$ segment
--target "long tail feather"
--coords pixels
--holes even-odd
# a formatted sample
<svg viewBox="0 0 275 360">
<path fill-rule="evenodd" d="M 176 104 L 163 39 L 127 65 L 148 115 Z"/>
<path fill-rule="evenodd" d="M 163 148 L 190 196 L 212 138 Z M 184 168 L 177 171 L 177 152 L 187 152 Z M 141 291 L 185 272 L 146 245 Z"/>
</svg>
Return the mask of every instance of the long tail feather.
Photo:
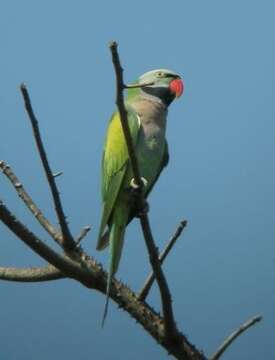
<svg viewBox="0 0 275 360">
<path fill-rule="evenodd" d="M 106 296 L 104 308 L 103 315 L 101 323 L 101 327 L 103 328 L 104 326 L 108 311 L 109 300 L 110 290 L 111 280 L 112 280 L 111 278 L 109 282 L 109 277 L 108 277 L 106 293 Z"/>
<path fill-rule="evenodd" d="M 104 323 L 107 316 L 108 308 L 110 293 L 112 279 L 118 268 L 119 263 L 121 256 L 124 241 L 124 237 L 125 229 L 128 217 L 128 210 L 123 207 L 120 207 L 115 210 L 113 218 L 113 222 L 110 229 L 109 238 L 109 250 L 110 254 L 109 267 L 106 292 L 106 298 L 103 315 L 102 322 L 102 328 L 104 325 Z"/>
</svg>

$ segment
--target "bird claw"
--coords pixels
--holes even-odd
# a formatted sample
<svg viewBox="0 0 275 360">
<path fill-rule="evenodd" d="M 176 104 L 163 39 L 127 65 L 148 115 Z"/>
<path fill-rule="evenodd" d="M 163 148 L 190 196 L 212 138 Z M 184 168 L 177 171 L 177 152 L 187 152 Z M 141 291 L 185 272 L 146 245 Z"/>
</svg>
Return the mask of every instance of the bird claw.
<svg viewBox="0 0 275 360">
<path fill-rule="evenodd" d="M 135 216 L 140 218 L 141 217 L 146 214 L 149 210 L 149 206 L 148 202 L 144 199 L 140 199 L 140 194 L 144 187 L 148 186 L 148 181 L 143 177 L 140 178 L 143 184 L 142 188 L 138 185 L 137 185 L 134 178 L 131 179 L 130 184 L 130 190 L 132 194 L 133 198 L 133 204 Z"/>
<path fill-rule="evenodd" d="M 137 184 L 136 183 L 134 178 L 132 178 L 130 182 L 130 186 L 132 189 L 137 190 L 139 189 L 139 185 Z M 143 177 L 140 178 L 143 184 L 143 187 L 146 187 L 148 183 L 148 181 Z"/>
</svg>

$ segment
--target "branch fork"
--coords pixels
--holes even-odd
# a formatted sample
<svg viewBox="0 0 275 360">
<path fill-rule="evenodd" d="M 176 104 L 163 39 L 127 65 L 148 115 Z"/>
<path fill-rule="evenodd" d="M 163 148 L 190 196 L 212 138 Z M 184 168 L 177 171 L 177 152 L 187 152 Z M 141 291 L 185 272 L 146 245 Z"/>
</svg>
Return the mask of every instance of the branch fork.
<svg viewBox="0 0 275 360">
<path fill-rule="evenodd" d="M 50 189 L 58 221 L 60 225 L 60 230 L 54 227 L 35 203 L 13 171 L 4 161 L 0 161 L 0 169 L 10 182 L 19 196 L 40 224 L 55 241 L 61 246 L 63 253 L 59 253 L 53 249 L 21 223 L 0 199 L 0 220 L 21 240 L 42 258 L 48 262 L 47 267 L 35 268 L 28 268 L 0 267 L 0 279 L 9 281 L 26 282 L 48 281 L 69 278 L 76 280 L 88 288 L 99 291 L 105 295 L 107 275 L 101 266 L 81 248 L 80 243 L 90 230 L 89 226 L 84 227 L 76 238 L 73 237 L 66 219 L 58 189 L 55 180 L 62 172 L 53 173 L 50 166 L 42 140 L 37 119 L 34 113 L 26 85 L 22 84 L 20 88 L 32 128 L 37 148 Z M 151 230 L 147 212 L 142 212 L 139 217 L 148 252 L 152 270 L 143 287 L 137 295 L 124 284 L 114 278 L 112 282 L 110 297 L 121 307 L 127 311 L 155 340 L 177 359 L 190 360 L 207 360 L 204 354 L 197 349 L 178 329 L 175 322 L 170 291 L 164 274 L 161 265 L 188 223 L 183 220 L 159 257 Z M 146 185 L 140 174 L 136 157 L 130 133 L 123 97 L 123 89 L 138 88 L 153 85 L 153 83 L 148 83 L 124 85 L 123 78 L 123 70 L 121 66 L 117 49 L 117 43 L 111 42 L 109 46 L 111 51 L 116 77 L 116 103 L 120 113 L 121 122 L 127 146 L 134 177 L 133 181 L 138 203 L 141 208 L 145 201 L 142 189 Z M 244 331 L 262 319 L 259 315 L 244 324 L 226 340 L 210 359 L 217 360 L 231 343 Z M 157 314 L 145 301 L 155 279 L 159 288 L 162 306 L 163 317 Z"/>
<path fill-rule="evenodd" d="M 178 332 L 174 318 L 171 295 L 167 281 L 162 270 L 158 255 L 158 251 L 155 244 L 151 230 L 149 220 L 147 213 L 144 212 L 140 214 L 140 221 L 148 252 L 150 261 L 159 289 L 161 297 L 164 320 L 164 324 L 166 340 L 174 342 Z M 123 95 L 123 89 L 125 88 L 123 80 L 123 71 L 117 50 L 117 42 L 113 42 L 109 45 L 111 51 L 113 63 L 116 75 L 116 102 L 120 115 L 121 123 L 128 150 L 131 167 L 132 167 L 135 185 L 140 189 L 142 189 L 144 185 L 141 177 L 135 152 L 130 132 L 127 116 L 127 112 L 124 104 Z M 141 208 L 144 202 L 144 197 L 142 191 L 139 191 L 138 196 L 138 201 Z"/>
</svg>

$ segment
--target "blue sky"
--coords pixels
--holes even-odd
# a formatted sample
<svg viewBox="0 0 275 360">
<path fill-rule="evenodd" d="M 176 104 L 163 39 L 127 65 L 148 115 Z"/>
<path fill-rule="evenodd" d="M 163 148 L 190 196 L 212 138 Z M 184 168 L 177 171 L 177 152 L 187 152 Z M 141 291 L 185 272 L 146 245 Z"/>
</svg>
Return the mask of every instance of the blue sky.
<svg viewBox="0 0 275 360">
<path fill-rule="evenodd" d="M 82 245 L 106 266 L 108 253 L 96 253 L 95 246 L 97 229 L 100 218 L 100 161 L 105 129 L 110 115 L 114 109 L 114 76 L 107 43 L 113 39 L 118 42 L 126 80 L 130 82 L 146 71 L 161 67 L 170 68 L 182 74 L 185 82 L 185 95 L 170 107 L 167 136 L 170 149 L 170 163 L 150 197 L 150 217 L 156 241 L 161 249 L 182 218 L 189 220 L 188 228 L 163 267 L 170 282 L 178 325 L 193 343 L 210 355 L 226 336 L 250 316 L 262 313 L 264 320 L 241 337 L 224 355 L 225 360 L 246 358 L 251 360 L 274 357 L 275 297 L 275 200 L 274 139 L 275 129 L 274 16 L 275 6 L 273 1 L 174 1 L 173 5 L 166 2 L 148 1 L 131 2 L 47 1 L 3 1 L 0 14 L 0 113 L 1 129 L 0 158 L 8 162 L 47 216 L 56 224 L 56 219 L 19 92 L 19 85 L 23 80 L 28 86 L 53 169 L 64 172 L 58 183 L 73 233 L 77 233 L 82 226 L 92 224 L 92 231 Z M 115 359 L 166 358 L 165 352 L 124 313 L 111 304 L 105 329 L 99 328 L 105 299 L 100 294 L 89 291 L 69 280 L 43 284 L 20 284 L 1 282 L 0 339 L 1 356 L 6 359 L 90 358 Z M 139 225 L 136 220 L 128 228 L 125 248 L 118 276 L 135 290 L 139 289 L 150 269 Z M 0 265 L 35 266 L 44 263 L 0 224 Z M 51 245 L 50 240 L 24 208 L 5 178 L 0 176 L 0 195 L 14 213 Z M 159 309 L 158 291 L 154 287 L 149 301 Z"/>
</svg>

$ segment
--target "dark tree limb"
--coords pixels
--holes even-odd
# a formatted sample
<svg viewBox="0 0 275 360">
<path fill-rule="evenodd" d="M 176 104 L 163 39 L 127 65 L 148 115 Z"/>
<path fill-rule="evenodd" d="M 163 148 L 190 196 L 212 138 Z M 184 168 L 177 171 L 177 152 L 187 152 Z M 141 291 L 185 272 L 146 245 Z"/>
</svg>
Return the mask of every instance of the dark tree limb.
<svg viewBox="0 0 275 360">
<path fill-rule="evenodd" d="M 15 189 L 19 196 L 41 225 L 49 234 L 59 245 L 63 246 L 63 240 L 62 235 L 47 219 L 42 212 L 37 206 L 24 188 L 23 184 L 20 181 L 9 166 L 4 161 L 0 161 L 0 169 L 7 177 Z"/>
<path fill-rule="evenodd" d="M 188 221 L 184 220 L 181 222 L 173 236 L 172 236 L 164 249 L 160 255 L 159 258 L 160 263 L 162 264 L 172 248 L 175 244 L 177 240 L 180 236 L 183 230 L 186 226 Z M 146 297 L 147 297 L 155 279 L 155 275 L 152 271 L 147 278 L 142 289 L 140 291 L 138 295 L 138 299 L 141 301 L 145 301 Z"/>
<path fill-rule="evenodd" d="M 4 280 L 29 282 L 54 280 L 64 278 L 70 278 L 76 280 L 89 289 L 94 289 L 104 294 L 106 293 L 107 275 L 100 264 L 84 252 L 79 243 L 88 232 L 90 227 L 83 228 L 75 242 L 72 236 L 65 216 L 55 181 L 55 177 L 62 173 L 53 174 L 50 168 L 39 131 L 37 120 L 33 112 L 27 89 L 23 84 L 21 90 L 32 126 L 37 146 L 52 194 L 57 215 L 61 228 L 61 234 L 52 226 L 37 207 L 24 189 L 22 185 L 4 162 L 0 162 L 1 169 L 9 178 L 19 195 L 42 225 L 55 240 L 62 245 L 63 249 L 68 250 L 64 255 L 58 253 L 48 246 L 17 219 L 4 204 L 0 199 L 0 220 L 21 240 L 43 259 L 47 261 L 49 265 L 43 268 L 34 268 L 22 269 L 6 267 L 0 267 L 0 279 Z M 164 348 L 177 359 L 188 360 L 207 360 L 203 353 L 196 349 L 177 328 L 174 319 L 169 289 L 160 264 L 165 259 L 186 223 L 182 222 L 181 226 L 171 240 L 159 260 L 158 251 L 154 243 L 147 214 L 140 214 L 140 220 L 150 259 L 151 265 L 159 287 L 162 301 L 163 318 L 158 314 L 145 302 L 138 299 L 137 295 L 121 282 L 113 278 L 110 291 L 110 298 L 126 311 Z M 123 99 L 123 89 L 133 87 L 141 87 L 145 84 L 124 85 L 122 73 L 116 43 L 110 44 L 117 78 L 117 105 L 119 109 L 124 133 L 127 144 L 137 190 L 139 204 L 141 209 L 145 202 L 142 189 L 143 183 L 141 179 L 129 130 L 126 111 Z M 255 322 L 260 321 L 260 317 L 256 317 L 245 324 L 228 338 L 218 351 L 214 354 L 211 360 L 216 360 L 235 338 Z"/>
<path fill-rule="evenodd" d="M 42 241 L 15 217 L 4 204 L 0 199 L 0 220 L 20 239 L 35 252 L 48 262 L 57 268 L 69 277 L 73 278 L 77 275 L 81 276 L 83 273 L 80 265 L 69 258 L 59 254 L 52 249 Z"/>
<path fill-rule="evenodd" d="M 0 267 L 0 279 L 3 280 L 17 282 L 42 282 L 61 279 L 66 278 L 58 269 L 51 265 L 44 267 L 21 268 L 9 267 Z"/>
<path fill-rule="evenodd" d="M 0 219 L 14 234 L 31 248 L 35 252 L 59 270 L 65 276 L 77 280 L 90 289 L 95 289 L 105 294 L 106 290 L 107 277 L 107 273 L 103 271 L 101 265 L 89 256 L 80 248 L 74 250 L 75 257 L 78 262 L 72 260 L 66 256 L 61 255 L 57 253 L 45 244 L 19 221 L 15 217 L 0 200 Z M 177 334 L 178 342 L 174 343 L 168 342 L 165 333 L 163 319 L 151 308 L 145 303 L 140 302 L 132 291 L 121 282 L 114 278 L 112 282 L 110 296 L 118 305 L 124 309 L 160 344 L 171 354 L 178 359 L 199 360 L 206 360 L 205 356 L 200 352 L 187 340 L 185 336 L 178 331 Z"/>
<path fill-rule="evenodd" d="M 117 42 L 111 42 L 109 46 L 112 54 L 112 59 L 115 71 L 116 77 L 116 102 L 120 115 L 121 123 L 126 142 L 130 160 L 133 171 L 134 180 L 136 185 L 141 189 L 143 186 L 143 182 L 142 182 L 136 157 L 134 148 L 132 142 L 129 126 L 127 118 L 127 111 L 124 104 L 123 93 L 125 86 L 123 80 L 123 69 L 121 66 L 117 49 Z"/>
<path fill-rule="evenodd" d="M 149 255 L 150 262 L 155 275 L 156 280 L 160 291 L 165 328 L 165 334 L 168 341 L 172 343 L 178 341 L 177 336 L 177 330 L 173 312 L 171 294 L 165 277 L 160 264 L 158 255 L 158 251 L 155 245 L 148 217 L 146 214 L 140 217 L 140 220 L 144 237 Z"/>
<path fill-rule="evenodd" d="M 252 326 L 261 321 L 262 320 L 262 316 L 255 316 L 244 323 L 236 330 L 229 336 L 227 337 L 217 350 L 209 359 L 210 360 L 218 360 L 225 351 L 232 343 L 235 340 L 244 332 Z"/>
<path fill-rule="evenodd" d="M 51 170 L 45 149 L 42 140 L 40 133 L 38 122 L 33 110 L 27 88 L 25 84 L 21 84 L 20 88 L 24 101 L 26 110 L 30 120 L 32 127 L 33 132 L 37 147 L 43 166 L 50 188 L 54 203 L 56 212 L 61 229 L 62 235 L 62 245 L 65 250 L 69 250 L 74 249 L 75 243 L 68 226 L 60 198 L 58 190 L 56 185 L 55 178 Z"/>
<path fill-rule="evenodd" d="M 161 297 L 164 320 L 166 337 L 172 342 L 178 342 L 176 337 L 177 331 L 172 306 L 171 296 L 167 281 L 161 268 L 158 256 L 158 251 L 155 244 L 151 230 L 149 220 L 147 215 L 144 211 L 140 217 L 140 221 L 148 252 L 151 265 L 159 287 Z M 130 162 L 132 169 L 135 183 L 139 188 L 139 207 L 142 209 L 144 205 L 144 199 L 142 191 L 143 183 L 139 171 L 138 164 L 133 145 L 129 128 L 126 109 L 124 104 L 123 93 L 125 86 L 123 80 L 123 70 L 121 66 L 119 56 L 117 50 L 117 42 L 111 42 L 110 47 L 114 67 L 116 76 L 116 102 L 120 115 L 121 124 L 122 126 L 129 155 Z"/>
</svg>

